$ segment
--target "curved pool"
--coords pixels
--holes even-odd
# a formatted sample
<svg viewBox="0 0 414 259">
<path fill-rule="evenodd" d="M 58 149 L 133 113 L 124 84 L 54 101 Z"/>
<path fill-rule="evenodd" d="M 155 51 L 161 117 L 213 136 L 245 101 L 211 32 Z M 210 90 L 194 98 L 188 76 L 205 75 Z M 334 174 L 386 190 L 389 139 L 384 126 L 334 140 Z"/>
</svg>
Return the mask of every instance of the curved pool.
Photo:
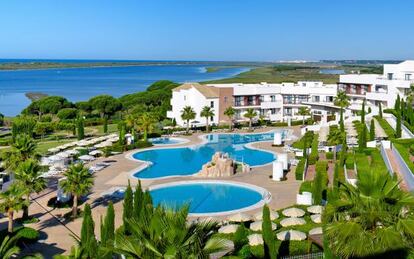
<svg viewBox="0 0 414 259">
<path fill-rule="evenodd" d="M 150 142 L 155 145 L 171 145 L 184 143 L 189 141 L 188 140 L 179 138 L 169 137 L 158 137 L 160 138 L 155 138 L 149 139 Z"/>
<path fill-rule="evenodd" d="M 131 156 L 135 159 L 148 162 L 147 166 L 138 172 L 134 173 L 134 177 L 145 179 L 192 175 L 200 171 L 203 165 L 210 161 L 214 153 L 218 151 L 228 153 L 230 157 L 240 162 L 244 162 L 251 166 L 260 166 L 271 162 L 276 159 L 276 155 L 270 152 L 249 148 L 245 144 L 261 141 L 269 141 L 273 139 L 274 132 L 254 134 L 210 134 L 204 136 L 205 143 L 200 145 L 187 147 L 154 149 L 143 151 L 139 151 Z"/>
<path fill-rule="evenodd" d="M 185 182 L 177 182 L 153 186 L 149 189 L 155 206 L 160 205 L 169 208 L 175 209 L 185 205 L 189 205 L 189 212 L 194 216 L 202 216 L 234 213 L 263 206 L 265 202 L 267 202 L 271 199 L 269 192 L 262 188 L 252 185 L 223 181 L 189 181 Z"/>
</svg>

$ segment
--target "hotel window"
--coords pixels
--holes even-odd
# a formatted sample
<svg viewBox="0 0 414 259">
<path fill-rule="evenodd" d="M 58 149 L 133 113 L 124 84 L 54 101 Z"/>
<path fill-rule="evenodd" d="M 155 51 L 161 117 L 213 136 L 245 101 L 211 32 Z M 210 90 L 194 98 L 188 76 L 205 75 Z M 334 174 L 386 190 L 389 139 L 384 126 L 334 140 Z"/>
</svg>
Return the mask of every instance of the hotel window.
<svg viewBox="0 0 414 259">
<path fill-rule="evenodd" d="M 186 101 L 186 95 L 184 95 L 184 101 Z"/>
<path fill-rule="evenodd" d="M 283 96 L 284 102 L 284 103 L 289 104 L 293 104 L 294 102 L 294 96 L 292 95 L 285 95 Z"/>
<path fill-rule="evenodd" d="M 260 95 L 259 100 L 261 102 L 265 101 L 264 100 L 264 96 L 262 95 Z"/>
<path fill-rule="evenodd" d="M 393 78 L 393 73 L 388 73 L 387 76 L 388 80 L 392 80 Z"/>
<path fill-rule="evenodd" d="M 224 99 L 224 103 L 227 103 L 228 99 L 229 98 L 225 96 Z"/>
<path fill-rule="evenodd" d="M 236 96 L 235 99 L 235 106 L 241 106 L 242 102 L 242 100 L 243 100 L 241 96 Z"/>
<path fill-rule="evenodd" d="M 334 98 L 333 96 L 326 96 L 326 102 L 333 102 Z"/>
<path fill-rule="evenodd" d="M 271 114 L 276 114 L 276 109 L 274 108 L 271 109 Z"/>
<path fill-rule="evenodd" d="M 307 102 L 308 100 L 308 96 L 306 95 L 298 95 L 297 98 L 297 103 Z"/>
<path fill-rule="evenodd" d="M 411 80 L 411 74 L 405 74 L 405 80 Z"/>
<path fill-rule="evenodd" d="M 271 102 L 275 102 L 276 100 L 275 96 L 273 95 L 270 96 Z"/>
<path fill-rule="evenodd" d="M 292 108 L 285 108 L 285 115 L 292 115 Z"/>
<path fill-rule="evenodd" d="M 312 96 L 312 101 L 315 102 L 320 102 L 320 96 Z"/>
<path fill-rule="evenodd" d="M 210 118 L 210 121 L 213 121 L 214 119 L 212 115 Z"/>
<path fill-rule="evenodd" d="M 248 96 L 247 99 L 247 105 L 253 105 L 253 96 Z"/>
<path fill-rule="evenodd" d="M 212 100 L 210 103 L 210 107 L 213 108 L 214 108 L 214 102 Z"/>
</svg>

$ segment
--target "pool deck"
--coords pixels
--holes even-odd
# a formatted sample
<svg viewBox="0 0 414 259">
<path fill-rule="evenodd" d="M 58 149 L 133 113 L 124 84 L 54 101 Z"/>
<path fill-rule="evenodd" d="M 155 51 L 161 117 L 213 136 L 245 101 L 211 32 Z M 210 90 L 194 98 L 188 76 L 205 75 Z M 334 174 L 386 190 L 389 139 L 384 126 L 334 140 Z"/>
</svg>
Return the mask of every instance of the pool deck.
<svg viewBox="0 0 414 259">
<path fill-rule="evenodd" d="M 45 254 L 45 258 L 50 258 L 51 255 L 58 253 L 67 253 L 74 244 L 74 240 L 70 236 L 71 232 L 80 235 L 82 219 L 78 219 L 70 222 L 59 220 L 63 214 L 70 211 L 70 209 L 52 209 L 47 206 L 47 201 L 51 198 L 56 196 L 56 186 L 52 186 L 38 195 L 31 195 L 35 201 L 30 205 L 30 214 L 39 216 L 40 222 L 31 224 L 31 227 L 41 230 L 41 242 L 35 244 L 30 246 L 30 250 L 41 251 Z M 87 198 L 87 202 L 92 205 L 92 212 L 95 223 L 95 233 L 99 238 L 100 232 L 99 224 L 101 215 L 105 215 L 107 203 L 102 198 L 102 194 L 114 188 L 127 186 L 129 180 L 134 187 L 139 180 L 131 176 L 131 172 L 143 163 L 126 158 L 126 153 L 105 158 L 100 158 L 87 165 L 92 165 L 107 160 L 117 160 L 112 165 L 99 172 L 95 173 L 95 183 L 91 193 Z M 271 179 L 272 171 L 272 164 L 263 166 L 255 167 L 249 173 L 216 179 L 206 178 L 210 180 L 228 180 L 236 182 L 246 183 L 259 186 L 267 190 L 273 195 L 269 205 L 271 209 L 279 209 L 290 206 L 295 204 L 296 198 L 301 182 L 295 180 L 295 173 L 287 173 L 285 181 L 276 182 Z M 203 178 L 190 176 L 184 177 L 174 177 L 162 179 L 145 180 L 141 180 L 142 186 L 145 188 L 153 185 L 177 181 L 198 180 L 203 180 Z M 278 153 L 282 152 L 281 147 L 272 147 L 272 141 L 252 143 L 253 147 L 271 151 Z M 168 146 L 169 147 L 176 147 L 199 144 L 203 141 L 198 137 L 202 134 L 192 134 L 194 135 L 181 137 L 190 140 L 187 143 Z M 116 217 L 115 220 L 116 228 L 122 224 L 122 202 L 115 202 L 114 205 Z M 295 136 L 300 136 L 300 127 L 297 126 L 289 128 Z M 7 228 L 7 218 L 0 218 L 0 229 Z M 276 129 L 280 130 L 282 128 L 272 128 L 257 129 L 254 133 L 265 132 Z M 259 209 L 244 212 L 252 215 L 258 211 Z M 228 217 L 225 216 L 216 218 L 220 219 Z"/>
</svg>

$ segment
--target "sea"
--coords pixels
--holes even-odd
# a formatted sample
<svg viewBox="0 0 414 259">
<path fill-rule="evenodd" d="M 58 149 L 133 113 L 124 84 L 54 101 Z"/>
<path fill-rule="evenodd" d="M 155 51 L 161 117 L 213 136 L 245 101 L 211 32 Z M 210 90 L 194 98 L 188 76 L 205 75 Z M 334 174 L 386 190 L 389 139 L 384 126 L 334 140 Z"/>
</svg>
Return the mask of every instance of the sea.
<svg viewBox="0 0 414 259">
<path fill-rule="evenodd" d="M 180 83 L 189 82 L 198 82 L 233 77 L 243 72 L 250 70 L 250 67 L 225 67 L 213 72 L 207 72 L 207 66 L 217 67 L 217 65 L 201 64 L 170 64 L 161 62 L 158 64 L 131 66 L 95 67 L 77 68 L 42 69 L 22 70 L 14 70 L 0 71 L 0 113 L 9 116 L 14 116 L 19 114 L 31 101 L 26 97 L 25 93 L 43 93 L 49 95 L 56 95 L 65 97 L 72 102 L 83 101 L 100 94 L 108 94 L 117 97 L 127 94 L 143 91 L 154 82 L 160 80 L 169 80 Z M 21 60 L 0 60 L 0 62 L 22 62 Z M 102 62 L 93 60 L 81 62 Z M 24 62 L 33 62 L 37 60 L 26 60 Z M 63 62 L 55 60 L 46 60 L 53 62 Z"/>
</svg>

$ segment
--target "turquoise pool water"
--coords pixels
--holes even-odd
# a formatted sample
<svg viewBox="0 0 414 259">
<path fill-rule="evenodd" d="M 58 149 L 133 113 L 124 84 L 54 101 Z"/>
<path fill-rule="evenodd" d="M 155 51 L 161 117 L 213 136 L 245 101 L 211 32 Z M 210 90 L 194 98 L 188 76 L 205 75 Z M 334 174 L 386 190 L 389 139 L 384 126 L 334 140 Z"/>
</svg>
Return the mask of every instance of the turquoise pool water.
<svg viewBox="0 0 414 259">
<path fill-rule="evenodd" d="M 218 151 L 227 153 L 235 160 L 246 163 L 252 166 L 264 165 L 273 161 L 277 158 L 273 153 L 252 149 L 245 146 L 248 143 L 263 141 L 269 141 L 273 139 L 273 132 L 269 133 L 253 134 L 210 134 L 206 136 L 206 143 L 201 145 L 188 147 L 161 149 L 154 149 L 135 153 L 132 157 L 136 159 L 151 162 L 150 166 L 134 174 L 135 177 L 144 179 L 165 177 L 172 176 L 182 176 L 194 174 L 200 170 L 204 164 L 210 161 L 213 154 Z"/>
<path fill-rule="evenodd" d="M 242 186 L 230 184 L 216 183 L 186 183 L 161 188 L 150 191 L 154 204 L 163 206 L 174 209 L 185 205 L 189 205 L 189 213 L 212 213 L 223 212 L 245 208 L 254 205 L 262 200 L 262 194 L 255 190 Z"/>
<path fill-rule="evenodd" d="M 156 138 L 150 139 L 151 143 L 155 144 L 156 145 L 165 145 L 178 144 L 183 142 L 183 140 L 177 139 L 176 138 L 160 137 L 161 138 Z"/>
</svg>

